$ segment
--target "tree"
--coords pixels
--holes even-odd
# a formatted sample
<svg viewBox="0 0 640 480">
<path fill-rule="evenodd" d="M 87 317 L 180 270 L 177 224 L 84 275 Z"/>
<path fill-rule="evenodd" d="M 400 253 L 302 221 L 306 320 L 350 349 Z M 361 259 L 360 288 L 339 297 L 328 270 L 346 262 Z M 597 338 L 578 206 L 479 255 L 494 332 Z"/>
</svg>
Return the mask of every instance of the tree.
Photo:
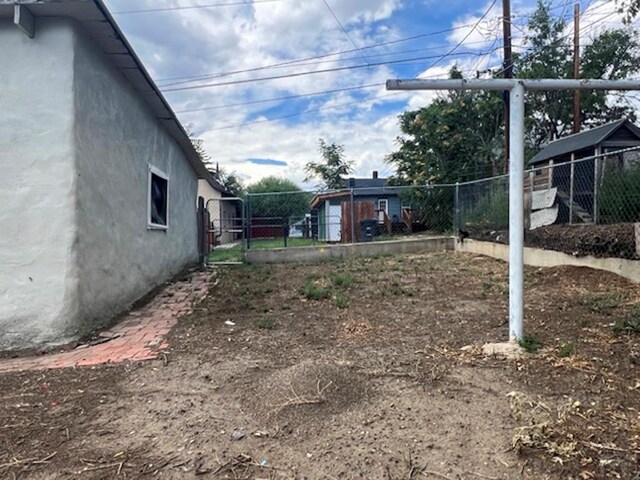
<svg viewBox="0 0 640 480">
<path fill-rule="evenodd" d="M 307 182 L 314 178 L 318 178 L 322 181 L 318 187 L 322 189 L 339 189 L 344 188 L 344 177 L 353 172 L 353 161 L 346 160 L 344 154 L 344 147 L 335 143 L 327 144 L 322 137 L 319 141 L 319 151 L 322 157 L 322 161 L 318 162 L 311 161 L 306 164 L 305 169 L 307 176 L 304 181 Z"/>
<path fill-rule="evenodd" d="M 551 15 L 550 2 L 538 0 L 537 8 L 527 24 L 529 33 L 527 40 L 531 46 L 530 50 L 515 59 L 514 66 L 516 76 L 522 78 L 573 78 L 572 47 L 571 35 L 566 35 L 566 21 L 562 18 L 555 18 Z M 638 44 L 637 32 L 629 28 L 604 31 L 583 49 L 581 56 L 581 78 L 624 79 L 640 70 L 640 51 Z M 572 91 L 528 91 L 526 95 L 527 141 L 531 150 L 537 150 L 543 144 L 572 133 L 573 112 Z M 581 122 L 585 125 L 597 126 L 619 118 L 623 115 L 633 117 L 633 112 L 630 107 L 613 104 L 606 92 L 602 91 L 583 92 L 581 107 Z"/>
<path fill-rule="evenodd" d="M 279 218 L 302 217 L 309 211 L 311 198 L 310 194 L 301 190 L 297 185 L 290 180 L 273 176 L 269 176 L 264 178 L 257 182 L 248 186 L 246 190 L 248 194 L 247 203 L 253 218 L 260 217 Z"/>
<path fill-rule="evenodd" d="M 400 128 L 403 135 L 395 140 L 400 148 L 385 159 L 396 167 L 397 174 L 393 183 L 404 184 L 426 185 L 436 183 L 451 183 L 498 174 L 502 167 L 502 111 L 500 94 L 496 92 L 476 92 L 460 91 L 446 94 L 437 98 L 428 106 L 415 111 L 406 112 L 400 115 Z M 459 70 L 454 67 L 449 74 L 453 78 L 459 75 Z"/>
<path fill-rule="evenodd" d="M 220 168 L 216 165 L 216 170 L 212 171 L 211 172 L 215 179 L 232 194 L 237 197 L 244 197 L 245 193 L 245 188 L 243 183 L 237 172 L 233 172 L 229 173 L 224 169 Z"/>
</svg>

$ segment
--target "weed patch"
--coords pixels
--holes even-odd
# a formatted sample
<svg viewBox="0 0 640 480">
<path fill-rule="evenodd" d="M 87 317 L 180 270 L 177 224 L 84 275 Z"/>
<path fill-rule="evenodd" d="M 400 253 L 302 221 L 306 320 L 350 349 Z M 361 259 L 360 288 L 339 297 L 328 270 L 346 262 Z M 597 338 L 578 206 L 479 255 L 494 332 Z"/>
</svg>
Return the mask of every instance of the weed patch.
<svg viewBox="0 0 640 480">
<path fill-rule="evenodd" d="M 329 287 L 319 286 L 311 282 L 307 282 L 302 286 L 300 293 L 308 300 L 320 301 L 329 298 L 331 295 L 331 291 Z"/>
<path fill-rule="evenodd" d="M 522 339 L 519 340 L 519 344 L 526 352 L 530 353 L 534 353 L 538 351 L 541 346 L 541 344 L 537 337 L 533 334 L 528 333 L 524 335 Z"/>
<path fill-rule="evenodd" d="M 335 306 L 340 309 L 343 309 L 348 308 L 349 303 L 347 297 L 343 295 L 338 293 L 336 295 L 334 299 L 335 303 Z"/>
<path fill-rule="evenodd" d="M 335 274 L 331 276 L 331 280 L 334 286 L 342 289 L 346 289 L 350 287 L 357 282 L 356 278 L 350 275 L 346 274 Z"/>
<path fill-rule="evenodd" d="M 256 327 L 262 329 L 269 329 L 269 330 L 274 328 L 276 324 L 275 320 L 272 318 L 265 317 L 258 319 L 256 322 Z"/>
<path fill-rule="evenodd" d="M 629 334 L 631 333 L 636 334 L 640 334 L 640 308 L 636 307 L 625 317 L 620 319 L 616 321 L 612 328 L 613 333 L 617 335 Z"/>
</svg>

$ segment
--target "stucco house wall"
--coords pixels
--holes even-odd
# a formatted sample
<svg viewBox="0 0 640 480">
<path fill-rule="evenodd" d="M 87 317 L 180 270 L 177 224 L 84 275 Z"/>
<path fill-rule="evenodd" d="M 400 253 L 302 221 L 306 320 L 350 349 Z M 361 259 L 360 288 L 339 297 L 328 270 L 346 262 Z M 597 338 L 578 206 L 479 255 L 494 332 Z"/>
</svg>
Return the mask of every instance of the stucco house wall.
<svg viewBox="0 0 640 480">
<path fill-rule="evenodd" d="M 173 138 L 160 125 L 141 98 L 83 30 L 82 26 L 70 18 L 37 18 L 37 33 L 32 40 L 9 21 L 0 21 L 0 173 L 0 349 L 13 349 L 64 343 L 104 323 L 159 284 L 198 259 L 195 199 L 197 191 L 197 176 Z M 152 165 L 169 175 L 169 225 L 167 231 L 147 229 L 148 165 Z"/>
<path fill-rule="evenodd" d="M 78 25 L 74 24 L 74 89 L 77 184 L 76 206 L 77 212 L 77 257 L 79 278 L 78 301 L 83 328 L 91 328 L 109 319 L 146 293 L 157 284 L 175 274 L 187 265 L 198 262 L 196 200 L 198 178 L 188 163 L 182 150 L 153 116 L 148 107 L 127 81 Z M 149 229 L 147 225 L 148 187 L 149 166 L 153 166 L 168 175 L 168 226 L 167 230 Z"/>
<path fill-rule="evenodd" d="M 74 329 L 72 320 L 77 312 L 77 297 L 73 293 L 77 284 L 77 268 L 72 247 L 76 238 L 75 218 L 76 214 L 73 129 L 74 125 L 73 78 L 73 49 L 74 37 L 70 20 L 56 20 L 40 19 L 37 39 L 30 39 L 9 21 L 0 20 L 0 159 L 0 348 L 15 348 L 39 344 L 58 336 L 63 341 L 70 338 Z"/>
</svg>

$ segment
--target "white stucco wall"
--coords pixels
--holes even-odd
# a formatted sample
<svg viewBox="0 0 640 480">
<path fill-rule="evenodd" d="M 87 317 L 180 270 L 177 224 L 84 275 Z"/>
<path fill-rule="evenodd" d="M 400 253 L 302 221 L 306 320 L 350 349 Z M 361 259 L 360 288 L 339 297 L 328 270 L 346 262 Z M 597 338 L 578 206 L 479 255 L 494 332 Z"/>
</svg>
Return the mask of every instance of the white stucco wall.
<svg viewBox="0 0 640 480">
<path fill-rule="evenodd" d="M 198 259 L 196 213 L 197 178 L 181 150 L 118 71 L 73 20 L 59 18 L 37 18 L 35 38 L 31 39 L 10 22 L 0 22 L 0 191 L 0 349 L 13 349 L 64 343 L 95 328 L 114 317 L 159 284 Z M 165 231 L 147 229 L 148 171 L 149 164 L 169 174 L 169 228 Z"/>
<path fill-rule="evenodd" d="M 75 290 L 76 276 L 72 247 L 76 232 L 75 227 L 73 121 L 73 36 L 69 21 L 38 19 L 38 35 L 32 40 L 10 22 L 0 20 L 0 314 L 0 349 L 6 349 L 37 345 L 55 338 L 61 343 L 70 339 L 75 330 L 76 304 Z"/>
<path fill-rule="evenodd" d="M 78 302 L 84 330 L 108 320 L 163 281 L 198 260 L 196 203 L 197 177 L 189 165 L 181 149 L 162 127 L 126 80 L 79 28 L 76 32 L 75 79 L 75 109 L 76 119 L 75 138 L 77 150 L 77 216 L 78 234 L 76 244 L 79 278 Z M 169 175 L 169 228 L 165 231 L 147 229 L 148 173 L 149 164 Z"/>
</svg>

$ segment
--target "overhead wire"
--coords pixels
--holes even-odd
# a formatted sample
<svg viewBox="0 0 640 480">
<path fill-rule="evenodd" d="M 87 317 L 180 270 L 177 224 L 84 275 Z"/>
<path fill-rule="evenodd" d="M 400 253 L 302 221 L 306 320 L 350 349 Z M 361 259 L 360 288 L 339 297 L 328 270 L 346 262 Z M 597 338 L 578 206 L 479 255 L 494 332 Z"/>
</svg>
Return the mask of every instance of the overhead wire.
<svg viewBox="0 0 640 480">
<path fill-rule="evenodd" d="M 431 55 L 426 56 L 379 62 L 364 64 L 353 65 L 308 71 L 298 72 L 281 75 L 276 75 L 272 76 L 220 82 L 193 86 L 179 87 L 163 89 L 164 92 L 170 92 L 192 90 L 215 87 L 252 83 L 257 82 L 299 77 L 309 75 L 333 72 L 378 66 L 396 64 L 400 64 L 443 57 L 443 55 Z M 476 56 L 480 54 L 474 52 L 461 52 L 457 53 L 447 53 L 448 56 L 454 55 L 459 56 Z"/>
<path fill-rule="evenodd" d="M 151 8 L 147 9 L 140 9 L 119 11 L 109 12 L 113 15 L 122 15 L 133 14 L 148 13 L 170 11 L 197 9 L 203 9 L 220 7 L 233 6 L 250 5 L 266 3 L 280 2 L 284 0 L 254 0 L 250 1 L 235 1 L 223 3 L 180 6 Z"/>
<path fill-rule="evenodd" d="M 248 73 L 288 65 L 294 65 L 298 63 L 341 55 L 356 52 L 358 49 L 350 49 L 340 51 L 281 62 L 274 64 L 246 69 L 223 72 L 204 74 L 192 76 L 185 76 L 160 79 L 157 81 L 161 83 L 173 80 L 185 80 L 184 82 L 166 83 L 161 86 L 171 86 L 186 83 L 190 83 L 201 80 L 205 80 L 227 76 L 242 73 Z M 366 46 L 360 47 L 360 50 L 366 50 L 415 40 L 419 39 L 448 33 L 472 26 L 472 24 L 467 25 L 463 25 L 442 30 L 388 41 Z"/>
<path fill-rule="evenodd" d="M 360 55 L 364 60 L 364 61 L 368 63 L 368 59 L 362 52 L 360 48 L 352 38 L 327 1 L 328 0 L 322 0 L 322 1 L 329 11 L 342 31 L 346 37 L 350 42 L 356 49 Z"/>
</svg>

